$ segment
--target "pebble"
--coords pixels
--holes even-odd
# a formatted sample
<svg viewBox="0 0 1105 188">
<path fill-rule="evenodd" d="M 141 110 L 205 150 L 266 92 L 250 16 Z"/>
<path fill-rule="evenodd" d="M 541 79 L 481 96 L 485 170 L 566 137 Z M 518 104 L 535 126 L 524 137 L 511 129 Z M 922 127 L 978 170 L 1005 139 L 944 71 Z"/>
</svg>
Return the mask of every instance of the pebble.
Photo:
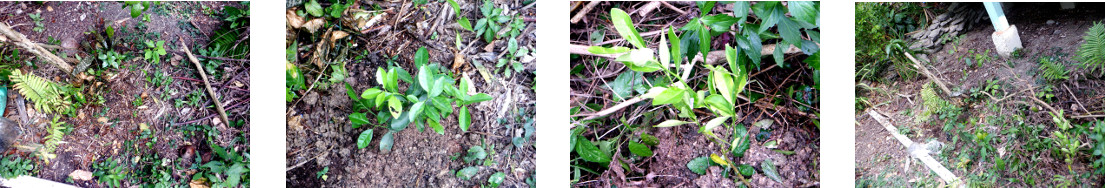
<svg viewBox="0 0 1105 188">
<path fill-rule="evenodd" d="M 1046 23 L 1048 25 L 1054 25 L 1056 22 L 1057 21 L 1051 20 L 1047 20 Z"/>
</svg>

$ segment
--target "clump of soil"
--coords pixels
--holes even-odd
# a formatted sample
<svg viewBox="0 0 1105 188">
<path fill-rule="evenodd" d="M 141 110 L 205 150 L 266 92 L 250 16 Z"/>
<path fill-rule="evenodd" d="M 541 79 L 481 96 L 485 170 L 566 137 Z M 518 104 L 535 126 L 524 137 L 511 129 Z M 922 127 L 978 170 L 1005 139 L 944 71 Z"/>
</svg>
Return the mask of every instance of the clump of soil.
<svg viewBox="0 0 1105 188">
<path fill-rule="evenodd" d="M 488 177 L 497 172 L 506 173 L 502 187 L 528 187 L 527 179 L 533 179 L 536 172 L 536 137 L 532 137 L 519 148 L 512 144 L 512 138 L 522 136 L 527 118 L 534 118 L 536 102 L 534 87 L 535 61 L 521 61 L 526 70 L 508 76 L 497 70 L 493 61 L 505 49 L 507 37 L 503 37 L 490 43 L 457 25 L 450 6 L 443 1 L 423 4 L 375 2 L 353 5 L 359 7 L 378 6 L 386 12 L 376 27 L 382 28 L 363 34 L 355 34 L 346 39 L 351 45 L 341 42 L 328 54 L 349 54 L 345 56 L 333 56 L 338 65 L 347 68 L 347 78 L 330 86 L 322 86 L 330 77 L 330 65 L 322 67 L 308 63 L 315 50 L 308 46 L 317 42 L 314 34 L 302 29 L 289 30 L 289 44 L 297 41 L 300 47 L 293 62 L 303 71 L 307 85 L 321 84 L 312 89 L 297 92 L 303 98 L 288 102 L 287 159 L 288 168 L 286 182 L 289 187 L 316 187 L 323 186 L 358 187 L 367 185 L 397 187 L 472 187 L 486 184 Z M 440 135 L 430 130 L 422 132 L 412 125 L 396 133 L 393 148 L 390 152 L 385 153 L 378 150 L 380 139 L 388 130 L 373 118 L 367 127 L 353 129 L 347 116 L 354 111 L 352 100 L 347 96 L 345 83 L 358 94 L 369 88 L 379 87 L 374 75 L 378 67 L 386 69 L 390 61 L 412 74 L 418 73 L 412 59 L 416 50 L 424 45 L 429 51 L 430 61 L 452 69 L 457 78 L 467 74 L 474 83 L 475 91 L 493 96 L 493 100 L 468 105 L 473 122 L 466 133 L 458 127 L 456 111 L 440 120 L 446 134 Z M 530 19 L 535 15 L 534 3 L 495 2 L 496 7 L 508 7 L 512 14 L 523 16 L 527 25 L 518 38 L 518 46 L 533 48 L 536 44 L 534 32 L 537 24 Z M 471 146 L 485 146 L 492 162 L 489 166 L 479 162 L 466 163 L 461 159 Z M 459 2 L 466 17 L 474 23 L 480 16 L 478 9 L 483 3 Z M 365 149 L 358 149 L 355 140 L 364 129 L 374 129 L 373 140 Z M 470 180 L 458 179 L 456 171 L 469 166 L 478 166 L 479 172 Z M 455 49 L 456 39 L 453 35 L 460 35 L 464 46 L 459 50 Z M 400 91 L 405 91 L 409 83 L 400 81 Z M 292 10 L 304 9 L 302 5 L 293 4 Z M 318 175 L 321 171 L 326 171 L 326 179 Z M 458 55 L 463 62 L 455 61 Z"/>
</svg>

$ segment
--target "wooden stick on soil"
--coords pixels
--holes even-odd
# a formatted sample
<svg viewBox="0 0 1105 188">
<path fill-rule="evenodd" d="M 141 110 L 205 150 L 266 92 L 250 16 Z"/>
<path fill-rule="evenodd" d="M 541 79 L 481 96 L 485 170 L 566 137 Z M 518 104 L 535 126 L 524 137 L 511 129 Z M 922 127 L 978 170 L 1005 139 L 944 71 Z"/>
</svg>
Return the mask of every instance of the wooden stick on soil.
<svg viewBox="0 0 1105 188">
<path fill-rule="evenodd" d="M 27 38 L 24 35 L 13 30 L 6 24 L 0 22 L 0 41 L 10 43 L 20 47 L 33 54 L 39 57 L 45 61 L 53 64 L 67 73 L 73 74 L 73 70 L 72 66 L 65 62 L 65 60 L 55 55 L 41 46 Z"/>
<path fill-rule="evenodd" d="M 183 50 L 188 57 L 191 62 L 195 65 L 204 82 L 206 88 L 215 105 L 221 119 L 224 124 L 229 124 L 228 118 L 222 103 L 219 100 L 206 75 L 204 69 L 195 56 L 193 56 L 185 42 L 181 36 L 179 40 Z"/>
<path fill-rule="evenodd" d="M 569 44 L 569 52 L 572 54 L 584 55 L 602 57 L 614 59 L 620 56 L 622 54 L 595 54 L 588 51 L 587 50 L 590 46 L 574 44 Z M 715 65 L 724 61 L 725 61 L 725 50 L 717 50 L 709 52 L 706 58 L 706 64 Z M 761 55 L 768 56 L 773 54 L 775 50 L 775 44 L 767 44 L 763 46 L 761 51 Z M 783 54 L 790 54 L 801 53 L 800 49 L 792 45 L 791 44 Z M 702 61 L 702 56 L 698 55 L 691 61 Z"/>
<path fill-rule="evenodd" d="M 928 70 L 924 65 L 914 58 L 911 54 L 907 52 L 903 52 L 906 56 L 909 59 L 914 63 L 913 65 L 916 69 L 921 70 L 922 74 L 934 81 L 944 92 L 946 96 L 947 95 L 951 97 L 955 97 L 952 92 L 948 88 L 944 82 L 943 82 L 937 77 Z"/>
<path fill-rule="evenodd" d="M 922 161 L 924 165 L 937 174 L 944 182 L 952 185 L 955 187 L 964 187 L 964 186 L 958 177 L 947 169 L 941 164 L 928 154 L 928 150 L 922 149 L 918 151 L 906 151 L 913 157 Z M 879 123 L 902 144 L 908 148 L 923 147 L 911 141 L 908 137 L 901 135 L 897 129 L 890 122 L 877 112 L 876 113 L 873 109 L 868 111 L 868 114 Z"/>
<path fill-rule="evenodd" d="M 578 22 L 586 15 L 596 6 L 602 1 L 593 1 L 591 2 L 590 2 L 586 5 L 570 20 L 572 24 L 574 24 Z"/>
</svg>

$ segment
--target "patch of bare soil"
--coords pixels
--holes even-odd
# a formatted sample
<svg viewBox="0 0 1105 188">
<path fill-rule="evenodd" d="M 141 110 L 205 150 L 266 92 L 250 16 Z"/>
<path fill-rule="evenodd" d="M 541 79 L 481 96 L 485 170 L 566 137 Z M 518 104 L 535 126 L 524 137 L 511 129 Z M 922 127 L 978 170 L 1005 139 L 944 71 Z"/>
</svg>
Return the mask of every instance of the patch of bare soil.
<svg viewBox="0 0 1105 188">
<path fill-rule="evenodd" d="M 599 164 L 586 161 L 573 153 L 571 176 L 575 187 L 736 187 L 741 183 L 733 171 L 717 166 L 710 167 L 703 176 L 688 169 L 688 163 L 693 159 L 729 151 L 729 143 L 723 144 L 710 140 L 708 136 L 699 132 L 699 125 L 687 124 L 673 127 L 657 128 L 652 126 L 669 119 L 684 119 L 676 116 L 677 110 L 669 105 L 652 106 L 650 100 L 644 100 L 591 122 L 575 125 L 574 129 L 583 129 L 580 135 L 603 148 L 610 147 L 615 163 Z M 748 179 L 748 187 L 819 187 L 820 133 L 814 119 L 804 113 L 815 114 L 819 108 L 817 91 L 802 96 L 788 96 L 786 88 L 798 88 L 814 84 L 811 68 L 803 66 L 783 69 L 778 67 L 767 68 L 774 62 L 764 55 L 763 68 L 752 70 L 752 76 L 746 89 L 765 97 L 754 101 L 774 103 L 781 109 L 794 109 L 790 112 L 761 107 L 747 100 L 738 100 L 735 119 L 736 126 L 746 126 L 751 139 L 751 147 L 734 164 L 752 165 L 756 172 Z M 639 32 L 657 31 L 665 27 L 680 28 L 700 13 L 694 2 L 667 2 L 673 6 L 663 5 L 646 9 L 648 2 L 602 2 L 591 8 L 584 8 L 591 2 L 572 2 L 572 15 L 577 15 L 585 9 L 591 10 L 572 26 L 570 36 L 572 45 L 600 45 L 611 43 L 615 46 L 629 46 L 618 34 L 610 22 L 609 11 L 613 8 L 621 8 L 628 12 Z M 632 71 L 623 64 L 603 57 L 581 55 L 572 58 L 570 66 L 572 70 L 570 107 L 580 110 L 572 115 L 578 120 L 599 111 L 608 109 L 625 101 L 616 101 L 618 97 L 629 98 L 633 96 L 618 96 L 608 86 L 622 73 Z M 655 154 L 649 157 L 641 157 L 631 153 L 625 144 L 644 134 L 654 135 L 658 140 L 658 145 L 650 147 Z M 781 179 L 781 183 L 768 178 L 759 165 L 767 159 L 773 160 Z M 688 82 L 705 87 L 708 70 L 697 65 Z M 736 44 L 731 34 L 723 34 L 714 39 L 713 49 L 723 49 L 724 44 Z M 664 74 L 658 73 L 644 73 L 640 87 L 647 88 L 645 83 L 663 79 Z M 698 120 L 684 120 L 704 123 L 715 117 L 707 110 L 696 109 Z M 731 128 L 715 128 L 715 135 L 728 141 L 734 137 Z M 799 65 L 806 55 L 798 53 L 785 57 L 788 64 Z M 767 130 L 751 124 L 762 120 L 775 122 Z M 728 14 L 732 5 L 719 3 L 715 10 L 725 10 L 718 14 Z M 652 44 L 659 41 L 659 36 L 645 36 L 646 43 Z M 764 146 L 769 142 L 777 142 L 779 147 L 771 149 Z M 808 105 L 797 102 L 803 99 L 815 101 Z M 608 142 L 614 142 L 609 146 L 603 146 Z"/>
<path fill-rule="evenodd" d="M 1087 74 L 1075 54 L 1082 42 L 1082 36 L 1094 21 L 1105 18 L 1101 3 L 1078 3 L 1078 9 L 1061 10 L 1058 3 L 1013 3 L 1006 8 L 1010 22 L 1018 28 L 1024 49 L 1018 57 L 1004 58 L 995 54 L 991 36 L 995 29 L 985 20 L 962 36 L 959 42 L 950 42 L 933 55 L 916 55 L 955 93 L 963 96 L 950 98 L 941 92 L 937 94 L 963 108 L 962 114 L 951 120 L 942 120 L 932 117 L 922 123 L 916 115 L 925 110 L 920 93 L 922 86 L 932 81 L 920 75 L 916 80 L 903 80 L 895 75 L 886 76 L 894 81 L 887 83 L 864 82 L 875 89 L 861 93 L 857 92 L 857 97 L 867 97 L 872 107 L 856 112 L 856 172 L 858 180 L 878 179 L 899 186 L 937 185 L 941 182 L 930 170 L 909 157 L 905 147 L 895 140 L 885 128 L 867 115 L 867 110 L 874 110 L 888 117 L 897 128 L 908 130 L 905 134 L 915 142 L 939 141 L 948 145 L 933 157 L 958 176 L 973 183 L 997 180 L 992 186 L 1030 186 L 1053 185 L 1062 181 L 1051 181 L 1053 175 L 1080 176 L 1079 180 L 1087 185 L 1099 183 L 1102 177 L 1092 174 L 1091 157 L 1082 157 L 1074 161 L 1072 175 L 1060 154 L 1047 150 L 1036 151 L 1027 145 L 1042 143 L 1036 138 L 1026 138 L 1017 131 L 1039 126 L 1039 138 L 1052 138 L 1051 132 L 1056 130 L 1048 109 L 1031 98 L 1037 98 L 1046 101 L 1046 105 L 1065 112 L 1075 125 L 1102 119 L 1078 116 L 1089 113 L 1100 114 L 1105 107 L 1105 80 L 1095 74 Z M 944 121 L 967 122 L 967 126 L 956 131 L 969 133 L 984 132 L 994 137 L 989 145 L 1003 153 L 991 157 L 1022 161 L 1026 169 L 994 172 L 995 158 L 965 163 L 967 167 L 958 166 L 963 158 L 977 158 L 967 150 L 979 150 L 978 146 L 967 144 L 969 138 L 955 139 L 957 133 L 945 132 Z M 1041 76 L 1040 58 L 1054 58 L 1070 71 L 1068 80 L 1048 81 Z M 979 65 L 966 63 L 970 61 L 976 63 L 977 54 L 985 54 L 994 60 Z M 990 85 L 1001 85 L 992 97 L 978 91 Z M 1022 181 L 1008 181 L 1004 178 L 1035 179 L 1035 185 Z M 1092 142 L 1087 135 L 1076 135 L 1084 143 Z M 1036 96 L 1041 93 L 1052 94 L 1053 98 Z M 1056 147 L 1049 141 L 1041 144 Z"/>
<path fill-rule="evenodd" d="M 289 30 L 289 44 L 297 40 L 300 47 L 293 61 L 302 71 L 308 86 L 316 84 L 313 89 L 296 92 L 301 97 L 288 103 L 287 150 L 286 160 L 289 167 L 285 183 L 290 187 L 472 187 L 487 185 L 489 177 L 498 171 L 506 174 L 502 187 L 529 187 L 528 179 L 532 179 L 536 173 L 536 137 L 530 138 L 521 148 L 512 144 L 512 139 L 522 135 L 526 118 L 534 118 L 536 103 L 534 84 L 536 62 L 522 62 L 525 67 L 523 71 L 507 76 L 494 66 L 497 58 L 506 48 L 509 35 L 489 43 L 456 24 L 452 8 L 443 1 L 434 1 L 426 4 L 371 2 L 353 6 L 371 10 L 377 6 L 386 13 L 379 21 L 376 29 L 341 40 L 328 54 L 340 65 L 347 69 L 348 74 L 345 80 L 326 86 L 332 70 L 329 65 L 320 67 L 309 62 L 314 53 L 321 53 L 311 46 L 317 43 L 317 35 L 303 29 Z M 430 130 L 420 131 L 413 125 L 396 133 L 392 150 L 385 153 L 378 149 L 381 139 L 388 130 L 374 117 L 366 127 L 353 129 L 347 115 L 353 113 L 353 101 L 349 98 L 343 85 L 348 84 L 357 95 L 369 88 L 380 87 L 375 78 L 376 68 L 386 68 L 390 61 L 413 75 L 419 70 L 412 61 L 418 47 L 427 47 L 430 61 L 452 69 L 457 78 L 467 74 L 474 82 L 475 91 L 493 96 L 493 100 L 468 105 L 473 121 L 467 132 L 460 130 L 456 111 L 440 119 L 445 132 L 442 136 Z M 526 25 L 517 39 L 518 45 L 532 49 L 536 46 L 534 31 L 536 27 L 534 3 L 524 4 L 513 1 L 493 1 L 497 7 L 505 7 L 510 13 L 524 18 Z M 462 158 L 470 146 L 489 146 L 487 151 L 493 163 L 486 165 L 481 162 L 466 163 Z M 464 16 L 472 20 L 473 25 L 482 16 L 479 11 L 482 1 L 461 1 L 460 5 Z M 374 129 L 373 139 L 366 149 L 357 149 L 356 139 L 364 129 Z M 469 166 L 478 166 L 478 173 L 468 181 L 457 178 L 456 171 Z M 455 35 L 460 35 L 463 47 L 457 51 Z M 291 3 L 289 10 L 302 10 L 304 5 Z M 399 91 L 405 91 L 410 83 L 400 81 Z M 319 172 L 326 172 L 324 179 Z M 339 57 L 332 54 L 348 54 Z M 456 62 L 457 57 L 465 62 Z"/>
</svg>

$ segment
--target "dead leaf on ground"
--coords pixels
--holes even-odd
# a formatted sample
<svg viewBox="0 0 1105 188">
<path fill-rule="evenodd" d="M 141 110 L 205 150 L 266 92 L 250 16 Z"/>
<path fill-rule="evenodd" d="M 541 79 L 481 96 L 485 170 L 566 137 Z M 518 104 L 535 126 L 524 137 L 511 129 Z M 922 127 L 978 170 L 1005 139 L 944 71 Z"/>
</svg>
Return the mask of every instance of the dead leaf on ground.
<svg viewBox="0 0 1105 188">
<path fill-rule="evenodd" d="M 459 68 L 466 64 L 465 58 L 464 54 L 460 53 L 459 51 L 455 51 L 454 54 L 454 62 L 452 68 L 452 69 L 454 72 L 458 72 Z"/>
<path fill-rule="evenodd" d="M 292 27 L 297 29 L 302 27 L 304 24 L 304 18 L 300 16 L 298 16 L 295 12 L 295 8 L 291 8 L 293 9 L 288 9 L 286 13 L 287 24 Z"/>
<path fill-rule="evenodd" d="M 68 176 L 73 179 L 76 180 L 80 180 L 87 181 L 92 179 L 93 173 L 88 171 L 82 170 L 75 170 L 68 175 Z"/>
<path fill-rule="evenodd" d="M 317 32 L 320 27 L 325 24 L 325 20 L 321 18 L 317 18 L 309 21 L 308 21 L 302 25 L 306 30 L 313 34 L 313 33 Z"/>
</svg>

